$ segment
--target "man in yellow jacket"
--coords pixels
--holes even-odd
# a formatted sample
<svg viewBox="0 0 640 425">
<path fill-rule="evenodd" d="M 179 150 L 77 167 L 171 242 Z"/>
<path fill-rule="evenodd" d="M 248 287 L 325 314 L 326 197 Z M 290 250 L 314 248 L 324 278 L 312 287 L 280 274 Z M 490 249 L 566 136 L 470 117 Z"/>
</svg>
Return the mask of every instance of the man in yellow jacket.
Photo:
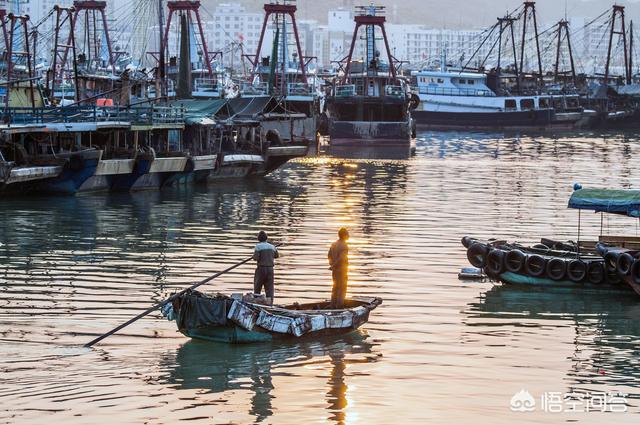
<svg viewBox="0 0 640 425">
<path fill-rule="evenodd" d="M 344 301 L 346 297 L 348 276 L 348 246 L 347 241 L 349 237 L 348 229 L 341 227 L 338 233 L 339 238 L 331 246 L 328 253 L 328 260 L 332 275 L 333 282 L 331 302 L 332 308 L 336 309 L 340 309 L 344 307 Z"/>
</svg>

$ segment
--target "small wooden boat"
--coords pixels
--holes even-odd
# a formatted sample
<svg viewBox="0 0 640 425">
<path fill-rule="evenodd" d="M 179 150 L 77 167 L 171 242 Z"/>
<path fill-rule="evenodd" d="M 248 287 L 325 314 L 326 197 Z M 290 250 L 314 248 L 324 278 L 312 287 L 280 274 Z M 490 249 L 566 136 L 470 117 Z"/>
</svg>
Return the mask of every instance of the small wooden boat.
<svg viewBox="0 0 640 425">
<path fill-rule="evenodd" d="M 188 291 L 178 297 L 162 311 L 170 319 L 175 319 L 179 331 L 188 337 L 226 343 L 245 343 L 304 338 L 316 338 L 325 336 L 346 334 L 354 331 L 368 321 L 370 312 L 383 302 L 380 298 L 355 297 L 345 300 L 345 309 L 331 309 L 329 301 L 277 306 L 269 306 L 251 298 L 236 296 L 231 297 L 221 294 L 209 295 L 196 291 Z"/>
</svg>

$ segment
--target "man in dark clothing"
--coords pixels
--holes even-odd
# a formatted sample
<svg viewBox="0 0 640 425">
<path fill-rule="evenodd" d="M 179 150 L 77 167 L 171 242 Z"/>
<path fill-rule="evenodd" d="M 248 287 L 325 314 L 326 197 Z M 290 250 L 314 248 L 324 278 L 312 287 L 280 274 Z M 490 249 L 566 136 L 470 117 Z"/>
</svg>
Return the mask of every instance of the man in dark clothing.
<svg viewBox="0 0 640 425">
<path fill-rule="evenodd" d="M 274 291 L 274 260 L 280 256 L 275 246 L 267 242 L 268 237 L 265 231 L 259 231 L 258 238 L 259 243 L 255 247 L 253 258 L 257 263 L 257 267 L 254 276 L 254 294 L 260 294 L 263 286 L 264 286 L 266 297 L 269 297 L 271 303 L 273 303 Z"/>
<path fill-rule="evenodd" d="M 338 231 L 339 239 L 332 244 L 329 250 L 328 255 L 329 266 L 332 271 L 333 284 L 331 302 L 332 308 L 337 309 L 343 308 L 347 290 L 348 270 L 348 248 L 347 241 L 349 238 L 349 233 L 347 229 L 343 227 Z"/>
</svg>

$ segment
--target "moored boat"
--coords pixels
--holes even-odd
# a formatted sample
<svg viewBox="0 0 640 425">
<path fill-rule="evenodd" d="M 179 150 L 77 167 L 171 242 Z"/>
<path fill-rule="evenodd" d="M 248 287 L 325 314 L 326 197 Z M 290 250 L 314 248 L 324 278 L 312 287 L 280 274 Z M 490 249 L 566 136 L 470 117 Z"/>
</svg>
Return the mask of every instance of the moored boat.
<svg viewBox="0 0 640 425">
<path fill-rule="evenodd" d="M 640 237 L 623 235 L 602 237 L 596 246 L 597 253 L 603 258 L 606 268 L 614 273 L 640 296 Z M 637 219 L 640 215 L 640 190 L 579 189 L 575 191 L 570 200 L 569 204 L 571 208 L 590 210 L 596 212 L 623 215 Z"/>
<path fill-rule="evenodd" d="M 411 94 L 406 81 L 398 75 L 400 64 L 391 53 L 385 30 L 385 17 L 380 15 L 384 8 L 375 6 L 359 7 L 359 15 L 355 17 L 355 28 L 348 56 L 342 60 L 340 66 L 342 70 L 334 80 L 325 103 L 330 146 L 371 147 L 408 147 L 415 136 L 415 128 L 409 111 L 411 103 Z M 355 61 L 353 57 L 359 30 L 362 26 L 366 29 L 365 61 Z M 375 27 L 380 29 L 386 53 L 382 58 L 376 47 Z"/>
<path fill-rule="evenodd" d="M 245 343 L 304 338 L 313 338 L 334 335 L 349 334 L 368 321 L 370 312 L 383 302 L 380 298 L 373 298 L 356 297 L 345 300 L 345 309 L 330 309 L 330 301 L 325 301 L 277 306 L 264 305 L 259 298 L 230 296 L 218 294 L 212 296 L 196 291 L 188 291 L 178 297 L 162 312 L 170 318 L 175 318 L 178 330 L 186 336 L 193 338 L 228 343 Z"/>
<path fill-rule="evenodd" d="M 464 236 L 462 243 L 467 249 L 467 258 L 473 266 L 481 269 L 490 277 L 504 283 L 584 289 L 589 288 L 600 290 L 633 290 L 640 295 L 640 238 L 635 236 L 603 235 L 602 231 L 597 241 L 582 241 L 578 236 L 578 242 L 560 242 L 549 239 L 542 239 L 540 243 L 530 246 L 492 239 L 484 241 Z M 569 208 L 612 214 L 625 215 L 636 218 L 640 217 L 640 190 L 583 189 L 577 184 L 568 204 Z"/>
<path fill-rule="evenodd" d="M 491 278 L 504 283 L 510 284 L 581 289 L 614 290 L 628 290 L 615 271 L 607 268 L 604 259 L 597 252 L 595 242 L 589 244 L 581 242 L 579 250 L 574 242 L 560 242 L 542 238 L 540 243 L 531 246 L 495 240 L 481 240 L 464 237 L 462 243 L 467 249 L 467 258 L 474 267 L 480 268 Z"/>
</svg>

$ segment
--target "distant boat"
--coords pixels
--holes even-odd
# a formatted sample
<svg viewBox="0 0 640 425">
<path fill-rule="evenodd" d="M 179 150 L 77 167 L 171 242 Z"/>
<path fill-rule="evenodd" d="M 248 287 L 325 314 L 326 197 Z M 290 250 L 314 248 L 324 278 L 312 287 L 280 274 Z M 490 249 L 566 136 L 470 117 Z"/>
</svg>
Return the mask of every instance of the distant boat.
<svg viewBox="0 0 640 425">
<path fill-rule="evenodd" d="M 411 93 L 407 83 L 399 74 L 400 63 L 391 53 L 385 30 L 385 17 L 380 15 L 385 7 L 373 6 L 358 7 L 359 15 L 355 16 L 355 28 L 348 56 L 340 62 L 340 71 L 332 83 L 329 94 L 325 102 L 325 113 L 330 146 L 356 148 L 409 147 L 415 135 L 415 129 L 409 110 L 411 103 Z M 358 32 L 361 27 L 365 28 L 365 46 L 366 60 L 354 60 L 354 54 L 358 37 Z M 385 48 L 383 54 L 377 49 L 375 27 L 379 28 Z"/>
<path fill-rule="evenodd" d="M 579 105 L 579 95 L 500 95 L 490 88 L 485 73 L 466 72 L 443 69 L 441 70 L 422 70 L 413 73 L 414 84 L 417 89 L 420 103 L 416 109 L 412 110 L 412 116 L 416 121 L 417 126 L 422 127 L 445 129 L 511 129 L 584 128 L 591 125 L 596 116 L 596 112 L 584 109 Z"/>
<path fill-rule="evenodd" d="M 243 301 L 242 297 L 231 297 L 219 294 L 211 296 L 195 291 L 189 291 L 175 299 L 163 312 L 170 318 L 175 318 L 179 331 L 188 337 L 226 343 L 246 343 L 305 338 L 316 338 L 332 335 L 339 335 L 351 333 L 368 321 L 370 312 L 383 302 L 380 298 L 370 298 L 356 297 L 345 300 L 345 309 L 331 309 L 329 301 L 273 306 L 264 305 L 254 301 Z"/>
</svg>

